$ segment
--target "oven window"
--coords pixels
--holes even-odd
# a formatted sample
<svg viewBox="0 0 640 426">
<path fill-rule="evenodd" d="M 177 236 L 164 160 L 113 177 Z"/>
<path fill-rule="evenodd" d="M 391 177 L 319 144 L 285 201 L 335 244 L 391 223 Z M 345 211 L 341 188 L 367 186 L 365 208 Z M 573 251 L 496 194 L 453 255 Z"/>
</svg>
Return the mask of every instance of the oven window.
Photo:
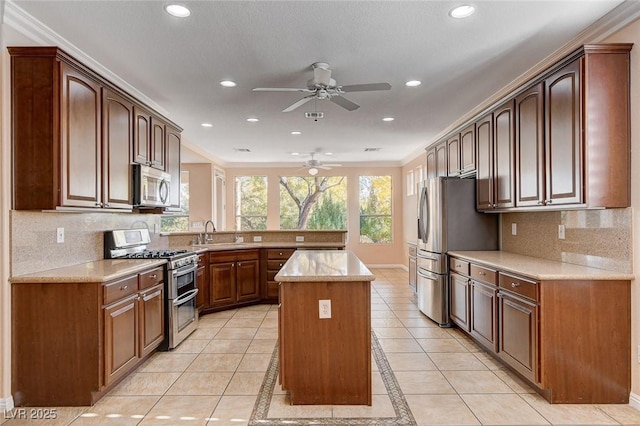
<svg viewBox="0 0 640 426">
<path fill-rule="evenodd" d="M 182 275 L 178 276 L 175 280 L 175 284 L 177 288 L 177 297 L 179 297 L 192 289 L 196 288 L 195 271 Z"/>
<path fill-rule="evenodd" d="M 196 316 L 196 299 L 194 298 L 186 302 L 177 306 L 178 330 L 179 332 L 187 327 L 195 320 Z"/>
</svg>

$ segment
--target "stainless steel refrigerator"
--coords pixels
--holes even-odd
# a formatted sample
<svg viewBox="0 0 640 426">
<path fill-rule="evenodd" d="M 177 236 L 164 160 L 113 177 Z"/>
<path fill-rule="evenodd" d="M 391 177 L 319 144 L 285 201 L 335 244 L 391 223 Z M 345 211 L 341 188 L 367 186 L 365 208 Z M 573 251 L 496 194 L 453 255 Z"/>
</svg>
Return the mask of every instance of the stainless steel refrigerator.
<svg viewBox="0 0 640 426">
<path fill-rule="evenodd" d="M 498 215 L 476 212 L 476 179 L 437 177 L 419 183 L 418 216 L 417 220 L 418 232 L 417 255 L 417 300 L 420 311 L 443 327 L 450 326 L 449 309 L 448 260 L 446 252 L 456 250 L 498 250 Z"/>
</svg>

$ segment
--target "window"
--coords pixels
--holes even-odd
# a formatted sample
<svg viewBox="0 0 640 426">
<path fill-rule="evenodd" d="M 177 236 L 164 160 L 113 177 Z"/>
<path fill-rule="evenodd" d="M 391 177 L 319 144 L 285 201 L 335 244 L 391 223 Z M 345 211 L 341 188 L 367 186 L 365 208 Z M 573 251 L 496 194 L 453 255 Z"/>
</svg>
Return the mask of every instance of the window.
<svg viewBox="0 0 640 426">
<path fill-rule="evenodd" d="M 181 198 L 180 203 L 180 214 L 162 215 L 160 221 L 160 228 L 161 232 L 166 232 L 189 231 L 189 171 L 181 171 L 180 176 L 180 194 Z"/>
<path fill-rule="evenodd" d="M 415 189 L 414 191 L 415 185 L 414 171 L 412 170 L 411 170 L 407 172 L 406 187 L 406 196 L 410 196 L 414 195 Z"/>
<path fill-rule="evenodd" d="M 416 167 L 415 173 L 416 179 L 416 183 L 419 183 L 423 181 L 424 179 L 424 168 L 421 164 L 421 166 Z M 414 188 L 415 190 L 415 186 L 414 184 Z"/>
<path fill-rule="evenodd" d="M 392 181 L 391 176 L 360 176 L 359 195 L 360 217 L 360 243 L 392 243 L 391 215 L 392 197 Z"/>
<path fill-rule="evenodd" d="M 342 230 L 347 229 L 347 202 L 346 198 L 347 190 L 347 177 L 323 177 L 319 176 L 309 177 L 293 176 L 295 177 L 280 177 L 280 229 L 319 229 Z"/>
<path fill-rule="evenodd" d="M 235 180 L 235 230 L 263 230 L 267 228 L 267 180 L 266 176 L 237 176 Z"/>
</svg>

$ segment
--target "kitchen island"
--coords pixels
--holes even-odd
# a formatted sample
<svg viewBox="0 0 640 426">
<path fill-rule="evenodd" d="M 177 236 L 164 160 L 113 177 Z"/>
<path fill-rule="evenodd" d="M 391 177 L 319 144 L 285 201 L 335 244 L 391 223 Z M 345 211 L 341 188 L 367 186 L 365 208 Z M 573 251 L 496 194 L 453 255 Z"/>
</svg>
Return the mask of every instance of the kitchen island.
<svg viewBox="0 0 640 426">
<path fill-rule="evenodd" d="M 371 282 L 376 278 L 352 252 L 343 250 L 296 250 L 275 277 L 280 284 L 279 327 L 279 360 L 280 382 L 283 389 L 289 391 L 291 404 L 354 405 L 371 405 L 371 317 L 370 312 Z"/>
</svg>

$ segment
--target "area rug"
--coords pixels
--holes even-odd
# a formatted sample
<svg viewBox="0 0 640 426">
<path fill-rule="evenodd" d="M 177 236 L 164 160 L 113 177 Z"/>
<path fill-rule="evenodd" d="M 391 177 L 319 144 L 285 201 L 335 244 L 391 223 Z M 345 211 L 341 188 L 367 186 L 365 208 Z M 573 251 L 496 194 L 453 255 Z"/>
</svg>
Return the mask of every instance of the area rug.
<svg viewBox="0 0 640 426">
<path fill-rule="evenodd" d="M 351 418 L 341 417 L 296 419 L 288 418 L 269 418 L 268 414 L 275 387 L 278 381 L 278 344 L 273 353 L 255 405 L 248 424 L 252 426 L 291 425 L 398 425 L 417 425 L 384 353 L 373 330 L 372 332 L 372 353 L 395 412 L 395 417 L 383 417 Z"/>
</svg>

